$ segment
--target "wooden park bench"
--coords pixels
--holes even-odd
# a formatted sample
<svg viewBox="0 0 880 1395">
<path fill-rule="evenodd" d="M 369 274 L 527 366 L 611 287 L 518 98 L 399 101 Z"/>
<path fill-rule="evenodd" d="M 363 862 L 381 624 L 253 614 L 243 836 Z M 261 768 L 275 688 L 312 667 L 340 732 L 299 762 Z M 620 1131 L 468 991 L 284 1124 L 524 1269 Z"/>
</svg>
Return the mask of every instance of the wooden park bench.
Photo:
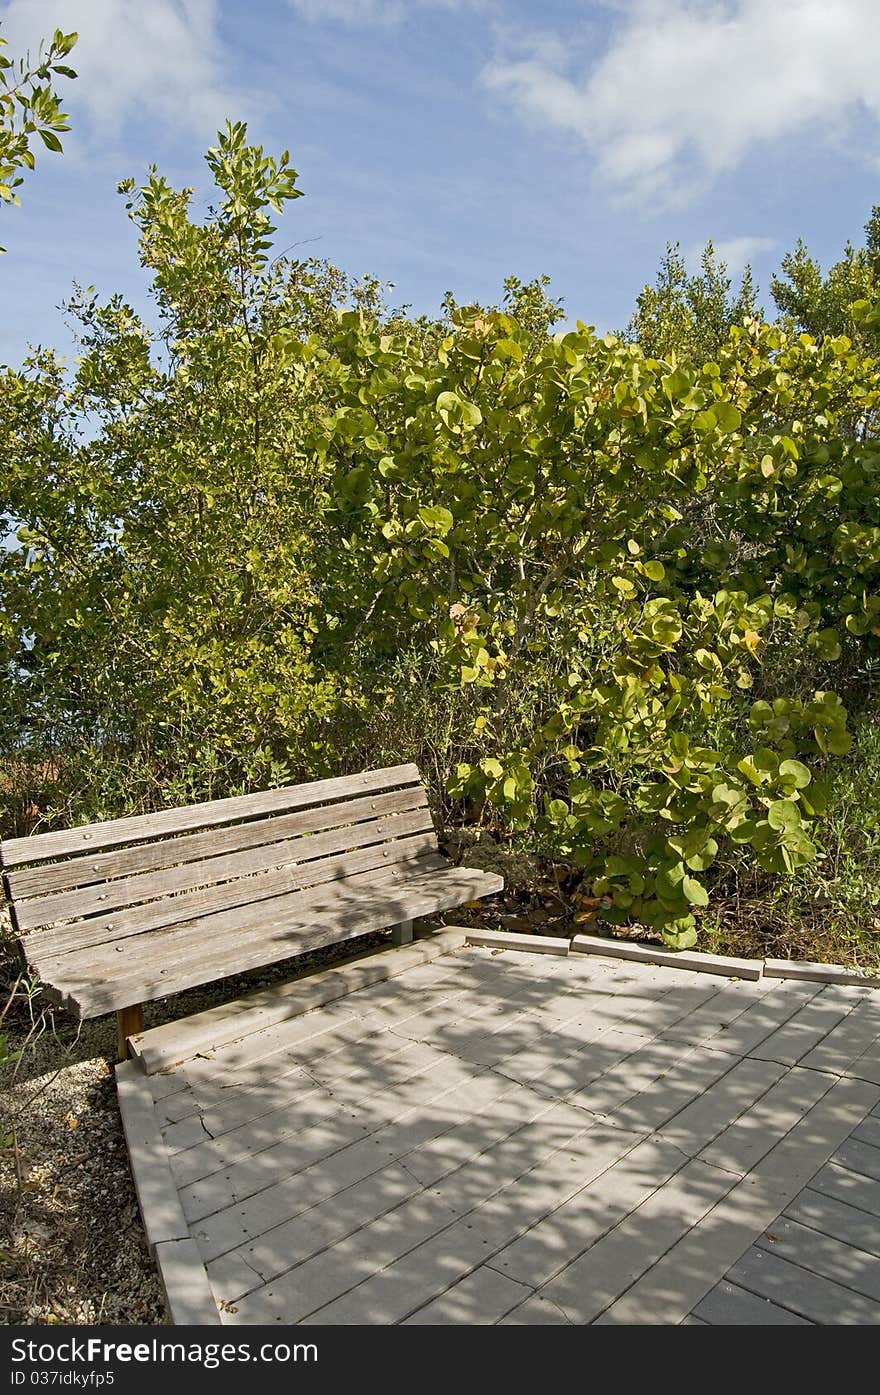
<svg viewBox="0 0 880 1395">
<path fill-rule="evenodd" d="M 412 939 L 412 919 L 453 908 L 502 889 L 501 876 L 450 865 L 440 853 L 424 786 L 415 765 L 409 764 L 0 842 L 4 892 L 26 964 L 56 1001 L 82 1018 L 117 1011 L 121 1055 L 129 1037 L 143 1030 L 142 1004 L 192 987 L 271 964 L 317 948 L 391 926 L 396 944 Z"/>
</svg>

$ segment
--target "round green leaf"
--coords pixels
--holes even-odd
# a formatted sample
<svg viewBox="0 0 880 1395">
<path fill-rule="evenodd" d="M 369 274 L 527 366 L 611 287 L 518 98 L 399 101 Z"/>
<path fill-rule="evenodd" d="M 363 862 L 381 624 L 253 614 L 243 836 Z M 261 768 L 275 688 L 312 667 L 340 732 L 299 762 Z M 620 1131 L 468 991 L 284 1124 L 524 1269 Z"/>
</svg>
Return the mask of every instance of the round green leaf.
<svg viewBox="0 0 880 1395">
<path fill-rule="evenodd" d="M 810 783 L 812 776 L 808 768 L 799 761 L 792 759 L 781 761 L 779 768 L 779 775 L 789 781 L 793 782 L 795 789 L 803 789 Z"/>
<path fill-rule="evenodd" d="M 686 874 L 681 881 L 681 888 L 685 897 L 690 904 L 704 907 L 709 904 L 708 893 L 701 883 Z"/>
</svg>

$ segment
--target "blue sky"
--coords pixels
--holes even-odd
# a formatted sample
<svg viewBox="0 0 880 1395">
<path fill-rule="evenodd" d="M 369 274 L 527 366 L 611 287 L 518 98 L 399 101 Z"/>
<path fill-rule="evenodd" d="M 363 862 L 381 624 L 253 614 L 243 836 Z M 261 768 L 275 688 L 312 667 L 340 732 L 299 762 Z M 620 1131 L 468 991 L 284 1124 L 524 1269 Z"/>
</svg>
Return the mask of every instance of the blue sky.
<svg viewBox="0 0 880 1395">
<path fill-rule="evenodd" d="M 836 259 L 848 237 L 858 241 L 872 205 L 880 200 L 880 0 L 547 0 L 540 5 L 522 0 L 0 0 L 1 30 L 15 51 L 60 27 L 82 35 L 70 61 L 81 76 L 64 88 L 72 125 L 63 156 L 41 155 L 16 210 L 1 209 L 0 362 L 19 363 L 29 342 L 70 346 L 58 307 L 76 280 L 149 307 L 134 235 L 114 186 L 154 162 L 174 182 L 208 192 L 202 155 L 225 116 L 247 119 L 252 135 L 274 151 L 288 146 L 306 196 L 289 207 L 278 243 L 396 283 L 392 300 L 431 313 L 448 288 L 461 300 L 497 300 L 504 276 L 548 273 L 568 315 L 607 329 L 625 324 L 641 286 L 653 276 L 666 241 L 678 241 L 690 257 L 712 236 L 736 270 L 748 259 L 763 290 L 782 255 L 800 234 L 823 263 Z"/>
</svg>

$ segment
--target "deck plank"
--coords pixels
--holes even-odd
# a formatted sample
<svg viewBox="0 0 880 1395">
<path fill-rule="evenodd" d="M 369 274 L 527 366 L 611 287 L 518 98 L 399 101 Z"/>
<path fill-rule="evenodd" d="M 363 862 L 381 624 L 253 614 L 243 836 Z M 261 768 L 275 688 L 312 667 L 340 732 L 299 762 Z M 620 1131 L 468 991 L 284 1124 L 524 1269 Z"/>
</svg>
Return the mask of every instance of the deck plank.
<svg viewBox="0 0 880 1395">
<path fill-rule="evenodd" d="M 772 1228 L 761 1236 L 757 1243 L 758 1248 L 792 1261 L 820 1276 L 840 1282 L 864 1296 L 880 1302 L 880 1259 L 859 1247 L 822 1235 L 784 1215 L 772 1224 Z"/>
<path fill-rule="evenodd" d="M 730 1279 L 757 1295 L 785 1305 L 790 1310 L 812 1322 L 824 1325 L 863 1325 L 880 1323 L 880 1310 L 876 1302 L 844 1286 L 775 1254 L 754 1247 L 729 1272 Z"/>
<path fill-rule="evenodd" d="M 715 1287 L 700 1303 L 693 1315 L 703 1322 L 712 1325 L 810 1325 L 810 1320 L 734 1284 L 726 1280 Z"/>
<path fill-rule="evenodd" d="M 721 1325 L 875 1324 L 880 1317 L 880 1086 L 852 1069 L 880 1037 L 880 996 L 802 981 L 737 982 L 588 956 L 557 957 L 463 945 L 457 937 L 429 963 L 414 955 L 400 973 L 379 979 L 367 971 L 323 1000 L 319 973 L 301 1014 L 264 990 L 255 1005 L 179 1033 L 193 1047 L 216 1029 L 217 1048 L 197 1053 L 164 1075 L 142 1076 L 154 1133 L 136 1167 L 157 1156 L 176 1198 L 178 1244 L 187 1243 L 223 1323 L 552 1325 L 630 1323 Z"/>
</svg>

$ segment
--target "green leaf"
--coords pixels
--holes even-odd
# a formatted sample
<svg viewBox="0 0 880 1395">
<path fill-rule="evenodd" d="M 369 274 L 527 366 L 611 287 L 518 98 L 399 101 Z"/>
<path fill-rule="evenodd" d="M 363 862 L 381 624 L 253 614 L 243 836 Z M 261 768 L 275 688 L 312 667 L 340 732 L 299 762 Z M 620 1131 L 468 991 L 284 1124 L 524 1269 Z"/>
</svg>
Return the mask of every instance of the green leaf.
<svg viewBox="0 0 880 1395">
<path fill-rule="evenodd" d="M 691 382 L 687 373 L 679 368 L 663 378 L 662 383 L 663 390 L 670 402 L 682 399 L 690 392 Z"/>
<path fill-rule="evenodd" d="M 725 434 L 730 434 L 738 430 L 742 422 L 742 416 L 739 410 L 729 402 L 723 401 L 718 401 L 713 404 L 712 410 L 716 418 L 718 425 Z"/>
<path fill-rule="evenodd" d="M 688 950 L 697 942 L 697 933 L 693 925 L 684 924 L 680 919 L 662 927 L 662 937 L 665 943 L 673 950 Z M 688 918 L 693 922 L 693 917 Z"/>
<path fill-rule="evenodd" d="M 521 362 L 523 358 L 523 352 L 519 344 L 514 340 L 510 338 L 502 338 L 495 344 L 495 351 L 496 355 L 510 359 L 516 362 Z"/>
<path fill-rule="evenodd" d="M 617 591 L 625 598 L 629 598 L 636 594 L 636 588 L 633 582 L 629 578 L 622 576 L 614 576 L 612 579 L 612 584 Z"/>
<path fill-rule="evenodd" d="M 794 802 L 786 800 L 772 802 L 768 808 L 767 819 L 770 827 L 778 831 L 788 831 L 798 827 L 801 821 L 798 807 Z"/>
<path fill-rule="evenodd" d="M 418 511 L 418 516 L 426 528 L 439 533 L 444 536 L 450 532 L 454 524 L 454 518 L 452 512 L 444 506 L 421 507 Z"/>
<path fill-rule="evenodd" d="M 659 582 L 663 580 L 665 576 L 665 569 L 662 563 L 656 560 L 646 562 L 640 565 L 642 573 L 652 581 Z"/>
<path fill-rule="evenodd" d="M 44 144 L 47 148 L 60 154 L 63 150 L 61 142 L 53 131 L 43 128 L 39 128 L 38 133 Z"/>
<path fill-rule="evenodd" d="M 810 635 L 807 642 L 809 647 L 815 651 L 822 660 L 833 662 L 840 658 L 842 652 L 838 630 L 829 627 L 818 631 Z"/>
<path fill-rule="evenodd" d="M 683 894 L 690 904 L 704 907 L 709 904 L 709 898 L 706 889 L 694 878 L 685 875 L 682 880 L 681 887 Z"/>
<path fill-rule="evenodd" d="M 737 768 L 755 786 L 761 786 L 768 778 L 766 772 L 761 771 L 750 757 L 745 757 L 737 763 Z"/>
<path fill-rule="evenodd" d="M 799 761 L 792 759 L 782 760 L 779 766 L 779 776 L 792 783 L 796 789 L 802 789 L 809 785 L 812 777 L 809 769 Z"/>
</svg>

